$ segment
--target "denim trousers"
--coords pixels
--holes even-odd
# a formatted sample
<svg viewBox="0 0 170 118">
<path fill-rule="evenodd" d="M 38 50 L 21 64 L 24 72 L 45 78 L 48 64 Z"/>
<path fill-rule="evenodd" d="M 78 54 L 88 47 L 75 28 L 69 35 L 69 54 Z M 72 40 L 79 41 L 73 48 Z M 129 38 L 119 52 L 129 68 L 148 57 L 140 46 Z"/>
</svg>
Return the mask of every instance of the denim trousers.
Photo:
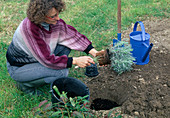
<svg viewBox="0 0 170 118">
<path fill-rule="evenodd" d="M 48 68 L 37 62 L 38 63 L 35 63 L 27 64 L 21 67 L 13 66 L 10 65 L 8 61 L 7 64 L 7 68 L 10 75 L 12 79 L 13 79 L 18 83 L 31 88 L 36 88 L 42 85 L 46 84 L 51 83 L 57 79 L 63 77 L 67 77 L 69 72 L 67 68 L 65 69 L 57 70 Z M 66 47 L 61 45 L 57 45 L 56 49 L 54 50 L 54 54 L 57 56 L 65 55 L 69 55 L 71 49 L 70 49 Z"/>
</svg>

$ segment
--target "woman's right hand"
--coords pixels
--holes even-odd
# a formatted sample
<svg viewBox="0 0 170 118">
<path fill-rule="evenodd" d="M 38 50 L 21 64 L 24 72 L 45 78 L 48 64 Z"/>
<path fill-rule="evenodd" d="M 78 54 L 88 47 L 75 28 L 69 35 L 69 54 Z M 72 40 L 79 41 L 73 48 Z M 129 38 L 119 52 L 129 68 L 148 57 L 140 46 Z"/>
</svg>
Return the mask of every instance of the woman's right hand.
<svg viewBox="0 0 170 118">
<path fill-rule="evenodd" d="M 92 62 L 94 65 L 95 63 L 91 57 L 89 56 L 82 56 L 80 57 L 73 57 L 73 64 L 78 66 L 82 68 L 87 67 L 85 66 L 90 66 Z"/>
</svg>

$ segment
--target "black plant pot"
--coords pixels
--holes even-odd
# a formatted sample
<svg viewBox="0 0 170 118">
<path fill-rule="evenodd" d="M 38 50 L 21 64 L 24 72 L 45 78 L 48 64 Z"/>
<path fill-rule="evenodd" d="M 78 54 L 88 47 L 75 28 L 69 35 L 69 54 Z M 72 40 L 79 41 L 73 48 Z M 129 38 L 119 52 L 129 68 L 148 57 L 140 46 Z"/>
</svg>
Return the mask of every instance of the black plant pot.
<svg viewBox="0 0 170 118">
<path fill-rule="evenodd" d="M 97 64 L 91 64 L 91 65 L 86 67 L 86 70 L 85 75 L 89 77 L 94 77 L 98 75 L 99 73 L 98 74 Z"/>
<path fill-rule="evenodd" d="M 74 98 L 73 97 L 79 96 L 83 97 L 87 95 L 89 95 L 86 99 L 88 100 L 90 95 L 89 88 L 81 81 L 75 78 L 69 77 L 62 77 L 64 78 L 60 78 L 54 81 L 51 85 L 52 99 L 51 98 L 53 106 L 57 107 L 55 106 L 58 106 L 55 104 L 60 102 L 63 106 L 64 103 L 60 100 L 60 96 L 57 94 L 53 88 L 54 84 L 58 89 L 61 94 L 63 90 L 64 91 L 67 92 L 67 96 L 68 98 L 70 97 Z"/>
</svg>

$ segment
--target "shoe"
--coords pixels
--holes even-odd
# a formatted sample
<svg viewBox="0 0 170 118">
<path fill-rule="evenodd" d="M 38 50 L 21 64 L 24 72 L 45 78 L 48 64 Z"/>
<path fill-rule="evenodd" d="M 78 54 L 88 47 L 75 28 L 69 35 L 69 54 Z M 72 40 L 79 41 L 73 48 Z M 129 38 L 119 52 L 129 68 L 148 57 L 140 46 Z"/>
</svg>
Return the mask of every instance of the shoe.
<svg viewBox="0 0 170 118">
<path fill-rule="evenodd" d="M 18 89 L 25 93 L 26 94 L 30 95 L 30 96 L 34 95 L 38 96 L 42 96 L 43 94 L 43 92 L 39 90 L 35 89 L 37 88 L 32 87 L 28 87 L 27 84 L 29 83 L 23 83 L 17 82 L 16 86 L 17 88 Z"/>
</svg>

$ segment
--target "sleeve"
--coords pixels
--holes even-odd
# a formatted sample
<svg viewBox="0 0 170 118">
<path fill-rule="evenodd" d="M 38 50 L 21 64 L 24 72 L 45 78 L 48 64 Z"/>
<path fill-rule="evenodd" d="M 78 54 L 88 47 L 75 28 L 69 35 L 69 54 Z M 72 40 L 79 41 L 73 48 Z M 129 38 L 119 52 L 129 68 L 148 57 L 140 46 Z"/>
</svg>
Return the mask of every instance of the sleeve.
<svg viewBox="0 0 170 118">
<path fill-rule="evenodd" d="M 59 42 L 61 45 L 64 45 L 70 48 L 71 49 L 77 50 L 79 51 L 83 51 L 88 54 L 89 51 L 93 48 L 92 44 L 85 35 L 84 35 L 80 33 L 72 26 L 68 25 L 61 19 L 60 19 L 59 23 L 60 27 L 60 31 Z"/>
</svg>

